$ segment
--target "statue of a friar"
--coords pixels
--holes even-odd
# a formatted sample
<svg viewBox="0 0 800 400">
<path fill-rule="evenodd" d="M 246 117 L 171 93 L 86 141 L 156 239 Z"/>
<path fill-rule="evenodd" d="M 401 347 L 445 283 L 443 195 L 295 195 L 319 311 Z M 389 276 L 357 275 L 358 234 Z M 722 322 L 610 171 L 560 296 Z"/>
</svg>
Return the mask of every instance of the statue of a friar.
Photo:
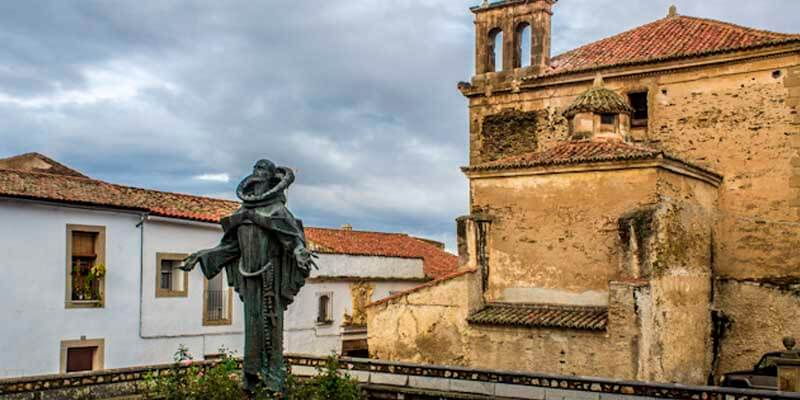
<svg viewBox="0 0 800 400">
<path fill-rule="evenodd" d="M 294 182 L 294 173 L 290 168 L 277 167 L 270 160 L 260 160 L 255 164 L 253 172 L 238 185 L 237 195 L 243 203 L 238 210 L 220 221 L 225 233 L 218 247 L 199 251 L 186 258 L 182 269 L 190 272 L 199 261 L 203 274 L 210 280 L 224 269 L 230 286 L 234 287 L 244 304 L 245 336 L 243 375 L 244 389 L 251 392 L 260 384 L 274 392 L 284 392 L 285 368 L 283 357 L 283 313 L 303 286 L 312 268 L 317 267 L 312 258 L 314 253 L 307 249 L 302 222 L 294 217 L 287 208 L 285 191 Z"/>
</svg>

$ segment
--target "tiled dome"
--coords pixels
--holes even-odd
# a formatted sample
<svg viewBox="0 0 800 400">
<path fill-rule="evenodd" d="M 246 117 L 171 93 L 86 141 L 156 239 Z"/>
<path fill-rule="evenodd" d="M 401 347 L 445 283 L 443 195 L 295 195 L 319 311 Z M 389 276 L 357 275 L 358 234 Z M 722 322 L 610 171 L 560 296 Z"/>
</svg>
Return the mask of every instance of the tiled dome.
<svg viewBox="0 0 800 400">
<path fill-rule="evenodd" d="M 622 114 L 630 114 L 634 111 L 622 96 L 613 91 L 597 85 L 580 96 L 562 112 L 566 118 L 571 118 L 580 113 L 592 113 L 601 114 L 605 113 Z"/>
</svg>

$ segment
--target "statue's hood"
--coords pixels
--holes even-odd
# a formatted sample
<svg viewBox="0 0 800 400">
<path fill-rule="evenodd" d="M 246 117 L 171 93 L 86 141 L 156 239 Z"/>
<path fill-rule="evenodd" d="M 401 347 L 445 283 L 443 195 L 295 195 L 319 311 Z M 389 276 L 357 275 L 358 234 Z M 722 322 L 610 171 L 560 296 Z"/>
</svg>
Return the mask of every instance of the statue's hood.
<svg viewBox="0 0 800 400">
<path fill-rule="evenodd" d="M 242 180 L 238 186 L 236 192 L 237 196 L 242 202 L 243 207 L 250 208 L 262 207 L 278 200 L 285 202 L 285 190 L 295 181 L 295 176 L 292 170 L 286 167 L 277 167 L 274 178 L 269 181 L 267 187 L 270 189 L 260 192 L 251 190 L 253 185 L 264 182 L 264 178 L 252 174 Z"/>
</svg>

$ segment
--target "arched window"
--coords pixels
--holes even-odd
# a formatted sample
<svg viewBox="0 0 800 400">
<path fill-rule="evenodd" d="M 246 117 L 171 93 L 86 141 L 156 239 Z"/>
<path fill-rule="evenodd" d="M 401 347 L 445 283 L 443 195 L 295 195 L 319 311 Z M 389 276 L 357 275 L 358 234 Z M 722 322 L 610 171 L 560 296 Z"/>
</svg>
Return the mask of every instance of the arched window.
<svg viewBox="0 0 800 400">
<path fill-rule="evenodd" d="M 494 28 L 489 33 L 488 69 L 487 67 L 488 72 L 498 72 L 503 70 L 503 31 L 499 28 Z"/>
<path fill-rule="evenodd" d="M 521 22 L 517 27 L 515 31 L 515 52 L 516 50 L 515 59 L 515 68 L 528 67 L 531 65 L 531 55 L 532 45 L 531 41 L 532 37 L 532 29 L 530 24 L 526 22 Z"/>
<path fill-rule="evenodd" d="M 323 294 L 318 297 L 318 311 L 317 322 L 323 324 L 332 322 L 331 313 L 331 298 L 330 294 Z"/>
</svg>

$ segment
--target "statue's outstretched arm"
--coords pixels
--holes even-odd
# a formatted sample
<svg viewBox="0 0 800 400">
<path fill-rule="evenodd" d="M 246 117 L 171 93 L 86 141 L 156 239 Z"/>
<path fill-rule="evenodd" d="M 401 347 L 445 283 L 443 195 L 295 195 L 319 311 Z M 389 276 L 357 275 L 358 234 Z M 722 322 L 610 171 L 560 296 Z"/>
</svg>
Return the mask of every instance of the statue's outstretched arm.
<svg viewBox="0 0 800 400">
<path fill-rule="evenodd" d="M 204 274 L 209 280 L 215 276 L 227 265 L 236 260 L 240 257 L 240 250 L 238 244 L 235 240 L 224 240 L 216 248 L 201 250 L 188 256 L 184 261 L 184 263 L 180 268 L 185 271 L 191 271 L 199 263 Z"/>
</svg>

